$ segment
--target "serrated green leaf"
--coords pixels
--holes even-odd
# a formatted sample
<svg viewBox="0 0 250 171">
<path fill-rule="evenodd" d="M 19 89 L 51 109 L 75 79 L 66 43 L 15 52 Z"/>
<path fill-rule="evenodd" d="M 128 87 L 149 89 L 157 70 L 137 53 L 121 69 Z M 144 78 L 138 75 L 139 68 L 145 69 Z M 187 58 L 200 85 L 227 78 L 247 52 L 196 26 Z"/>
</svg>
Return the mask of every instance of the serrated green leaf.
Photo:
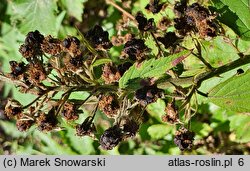
<svg viewBox="0 0 250 171">
<path fill-rule="evenodd" d="M 241 143 L 246 143 L 250 141 L 250 116 L 244 115 L 235 115 L 231 117 L 230 118 L 230 130 L 235 132 L 236 136 L 236 141 L 240 142 Z"/>
<path fill-rule="evenodd" d="M 86 0 L 74 0 L 74 2 L 71 1 L 73 0 L 61 0 L 61 1 L 65 7 L 67 11 L 67 13 L 71 16 L 75 17 L 77 20 L 82 21 L 83 5 L 84 2 L 86 2 Z"/>
<path fill-rule="evenodd" d="M 227 25 L 235 31 L 242 39 L 246 40 L 250 40 L 250 19 L 249 21 L 250 15 L 250 4 L 249 0 L 213 0 L 211 1 L 215 4 L 213 6 L 215 7 L 217 12 L 221 14 L 220 15 L 218 18 L 221 22 Z"/>
<path fill-rule="evenodd" d="M 147 131 L 151 137 L 151 138 L 156 139 L 160 139 L 165 137 L 172 129 L 172 127 L 168 125 L 164 124 L 157 124 L 150 126 L 147 130 Z"/>
<path fill-rule="evenodd" d="M 250 112 L 250 104 L 249 106 L 250 100 L 250 86 L 248 85 L 250 77 L 250 70 L 245 73 L 240 75 L 236 75 L 221 83 L 216 86 L 210 91 L 208 96 L 210 101 L 215 104 L 219 106 L 228 110 L 235 111 L 235 112 L 248 113 Z"/>
<path fill-rule="evenodd" d="M 22 33 L 26 34 L 31 31 L 38 30 L 42 33 L 44 34 L 51 35 L 57 35 L 56 27 L 56 17 L 55 13 L 57 9 L 56 1 L 54 0 L 13 0 L 11 4 L 13 11 L 14 14 L 11 19 L 18 24 L 18 28 Z"/>
<path fill-rule="evenodd" d="M 167 57 L 156 59 L 151 59 L 143 62 L 137 66 L 137 64 L 135 64 L 129 68 L 129 70 L 124 73 L 124 74 L 119 81 L 119 87 L 121 88 L 125 88 L 129 86 L 133 86 L 135 80 L 152 77 L 158 77 L 162 76 L 165 72 L 175 66 L 181 61 L 187 57 L 190 53 L 190 51 L 186 50 L 185 50 L 181 52 Z"/>
</svg>

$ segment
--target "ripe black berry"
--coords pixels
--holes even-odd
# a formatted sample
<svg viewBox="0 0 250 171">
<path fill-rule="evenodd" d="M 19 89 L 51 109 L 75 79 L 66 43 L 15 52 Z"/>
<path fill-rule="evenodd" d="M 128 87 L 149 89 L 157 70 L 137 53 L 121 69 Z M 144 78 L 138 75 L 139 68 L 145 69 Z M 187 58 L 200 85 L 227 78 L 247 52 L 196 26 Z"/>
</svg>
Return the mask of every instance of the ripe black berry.
<svg viewBox="0 0 250 171">
<path fill-rule="evenodd" d="M 149 31 L 154 29 L 154 19 L 152 18 L 151 17 L 148 21 L 141 12 L 138 12 L 135 18 L 136 18 L 136 19 L 138 23 L 138 27 L 140 31 Z"/>
<path fill-rule="evenodd" d="M 95 25 L 94 28 L 90 29 L 85 35 L 85 37 L 90 43 L 93 47 L 100 50 L 103 49 L 108 49 L 112 47 L 112 45 L 109 39 L 109 35 L 108 32 L 103 30 L 101 26 L 97 25 Z"/>
<path fill-rule="evenodd" d="M 174 47 L 180 42 L 181 38 L 180 38 L 173 32 L 168 32 L 163 36 L 165 37 L 158 37 L 157 40 L 161 42 L 165 47 L 166 49 L 170 47 Z"/>
<path fill-rule="evenodd" d="M 116 124 L 115 126 L 108 128 L 110 129 L 105 130 L 101 137 L 100 138 L 99 142 L 102 148 L 106 150 L 110 150 L 112 149 L 120 143 L 118 142 L 121 142 L 123 134 L 122 133 L 121 127 L 120 129 Z"/>
<path fill-rule="evenodd" d="M 40 33 L 38 30 L 33 31 L 35 32 L 29 32 L 26 37 L 25 42 L 25 44 L 32 45 L 37 45 L 41 44 L 44 38 L 45 37 L 41 34 Z"/>
<path fill-rule="evenodd" d="M 126 137 L 131 137 L 135 136 L 139 129 L 139 124 L 135 121 L 131 119 L 127 119 L 125 122 L 125 124 L 123 126 L 123 131 Z"/>
</svg>

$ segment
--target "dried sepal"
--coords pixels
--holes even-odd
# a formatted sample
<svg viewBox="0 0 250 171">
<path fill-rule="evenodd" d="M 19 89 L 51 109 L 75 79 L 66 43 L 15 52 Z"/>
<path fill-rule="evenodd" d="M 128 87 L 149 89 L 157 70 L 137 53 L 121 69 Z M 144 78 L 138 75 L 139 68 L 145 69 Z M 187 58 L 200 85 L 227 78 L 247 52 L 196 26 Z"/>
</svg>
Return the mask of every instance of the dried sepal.
<svg viewBox="0 0 250 171">
<path fill-rule="evenodd" d="M 66 102 L 68 103 L 65 103 L 62 111 L 62 115 L 65 119 L 69 121 L 76 120 L 80 117 L 79 116 L 77 106 L 70 102 Z"/>
<path fill-rule="evenodd" d="M 14 119 L 13 118 L 17 119 L 21 117 L 23 111 L 21 103 L 16 100 L 12 99 L 8 99 L 7 103 L 5 107 L 5 112 L 6 116 L 10 119 Z"/>
<path fill-rule="evenodd" d="M 94 133 L 96 130 L 94 123 L 91 121 L 93 121 L 91 116 L 90 116 L 86 118 L 82 124 L 77 124 L 75 130 L 76 128 L 76 135 L 81 137 L 82 136 L 89 136 L 94 138 Z"/>
<path fill-rule="evenodd" d="M 109 84 L 113 83 L 118 82 L 121 77 L 121 75 L 119 71 L 116 66 L 112 63 L 108 63 L 104 65 L 102 69 L 103 73 L 102 72 L 102 77 L 105 82 L 105 84 Z"/>
<path fill-rule="evenodd" d="M 113 94 L 109 94 L 111 95 L 102 95 L 100 99 L 99 104 L 98 106 L 101 111 L 105 114 L 106 114 L 106 116 L 110 118 L 115 118 L 113 117 L 117 116 L 119 108 L 120 108 L 119 103 L 117 99 L 117 96 Z"/>
<path fill-rule="evenodd" d="M 175 124 L 179 123 L 179 114 L 176 106 L 175 105 L 175 101 L 171 101 L 173 102 L 168 103 L 165 109 L 165 112 L 166 114 L 162 116 L 162 121 L 165 122 L 169 123 L 170 124 Z"/>
</svg>

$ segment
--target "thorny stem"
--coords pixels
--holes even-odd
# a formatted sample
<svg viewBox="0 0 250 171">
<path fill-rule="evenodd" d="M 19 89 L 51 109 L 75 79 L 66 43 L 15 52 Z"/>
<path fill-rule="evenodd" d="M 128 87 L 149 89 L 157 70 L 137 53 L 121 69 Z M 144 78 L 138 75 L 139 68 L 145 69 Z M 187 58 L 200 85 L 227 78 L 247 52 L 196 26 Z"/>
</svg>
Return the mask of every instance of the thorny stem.
<svg viewBox="0 0 250 171">
<path fill-rule="evenodd" d="M 245 56 L 232 62 L 217 68 L 210 71 L 204 72 L 198 75 L 193 77 L 192 82 L 191 82 L 190 78 L 184 79 L 183 80 L 179 78 L 178 79 L 179 83 L 174 81 L 177 79 L 173 79 L 172 82 L 168 82 L 168 84 L 171 83 L 171 84 L 180 85 L 180 82 L 187 84 L 189 81 L 192 86 L 183 103 L 180 107 L 181 110 L 183 110 L 187 104 L 189 104 L 190 101 L 193 96 L 193 95 L 196 91 L 199 95 L 201 92 L 197 89 L 201 86 L 202 82 L 216 76 L 220 76 L 219 75 L 224 73 L 241 66 L 245 64 L 250 63 L 250 55 L 246 56 Z M 162 84 L 167 88 L 165 83 Z M 208 96 L 204 93 L 201 94 L 206 96 Z M 162 87 L 162 85 L 159 86 Z"/>
<path fill-rule="evenodd" d="M 194 84 L 197 90 L 199 88 L 203 81 L 207 80 L 213 77 L 218 76 L 229 71 L 246 64 L 250 63 L 250 55 L 248 55 L 234 61 L 209 71 L 207 71 L 192 77 L 178 78 L 170 78 L 166 80 L 163 81 L 165 82 L 160 82 L 157 86 L 160 88 L 165 89 L 174 85 L 172 84 L 179 85 L 189 84 Z"/>
</svg>

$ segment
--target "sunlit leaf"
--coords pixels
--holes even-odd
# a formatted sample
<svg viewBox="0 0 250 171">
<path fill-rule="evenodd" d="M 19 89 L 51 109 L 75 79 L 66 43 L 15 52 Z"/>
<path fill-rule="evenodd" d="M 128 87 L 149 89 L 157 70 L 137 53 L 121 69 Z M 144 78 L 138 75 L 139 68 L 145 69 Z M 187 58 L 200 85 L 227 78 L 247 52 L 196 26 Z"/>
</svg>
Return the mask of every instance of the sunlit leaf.
<svg viewBox="0 0 250 171">
<path fill-rule="evenodd" d="M 134 81 L 138 79 L 153 77 L 158 77 L 162 76 L 165 72 L 175 66 L 188 56 L 190 53 L 190 51 L 186 50 L 185 50 L 181 52 L 167 57 L 157 59 L 153 59 L 155 58 L 143 62 L 137 66 L 139 64 L 135 64 L 131 67 L 130 67 L 128 71 L 127 70 L 119 81 L 119 87 L 121 88 L 125 88 L 134 84 L 133 80 Z"/>
<path fill-rule="evenodd" d="M 216 11 L 221 15 L 218 17 L 221 22 L 227 25 L 235 31 L 241 38 L 246 40 L 250 40 L 250 19 L 249 21 L 250 15 L 250 4 L 249 0 L 212 0 L 213 4 L 213 5 L 216 9 Z"/>
<path fill-rule="evenodd" d="M 236 141 L 243 143 L 246 143 L 250 141 L 250 116 L 246 115 L 235 115 L 231 117 L 230 118 L 230 130 L 235 132 L 236 136 Z"/>
<path fill-rule="evenodd" d="M 165 137 L 172 129 L 172 127 L 168 125 L 164 124 L 157 124 L 150 126 L 147 130 L 147 131 L 151 137 L 151 138 L 156 139 L 160 139 Z"/>
<path fill-rule="evenodd" d="M 83 5 L 84 2 L 86 2 L 86 0 L 74 0 L 74 2 L 71 1 L 73 0 L 61 0 L 61 1 L 65 7 L 67 11 L 67 13 L 71 16 L 75 17 L 77 20 L 82 21 Z"/>
<path fill-rule="evenodd" d="M 13 0 L 11 4 L 13 11 L 14 15 L 12 16 L 12 20 L 17 23 L 19 29 L 22 33 L 26 34 L 31 31 L 38 30 L 42 33 L 44 34 L 51 35 L 55 35 L 57 34 L 56 29 L 56 17 L 55 13 L 57 9 L 56 1 L 54 0 Z"/>
<path fill-rule="evenodd" d="M 248 85 L 250 77 L 250 70 L 245 73 L 240 75 L 236 75 L 221 83 L 214 87 L 209 93 L 209 100 L 213 103 L 225 109 L 237 112 L 248 113 L 250 112 L 250 104 L 249 106 L 250 100 L 250 86 Z"/>
</svg>

